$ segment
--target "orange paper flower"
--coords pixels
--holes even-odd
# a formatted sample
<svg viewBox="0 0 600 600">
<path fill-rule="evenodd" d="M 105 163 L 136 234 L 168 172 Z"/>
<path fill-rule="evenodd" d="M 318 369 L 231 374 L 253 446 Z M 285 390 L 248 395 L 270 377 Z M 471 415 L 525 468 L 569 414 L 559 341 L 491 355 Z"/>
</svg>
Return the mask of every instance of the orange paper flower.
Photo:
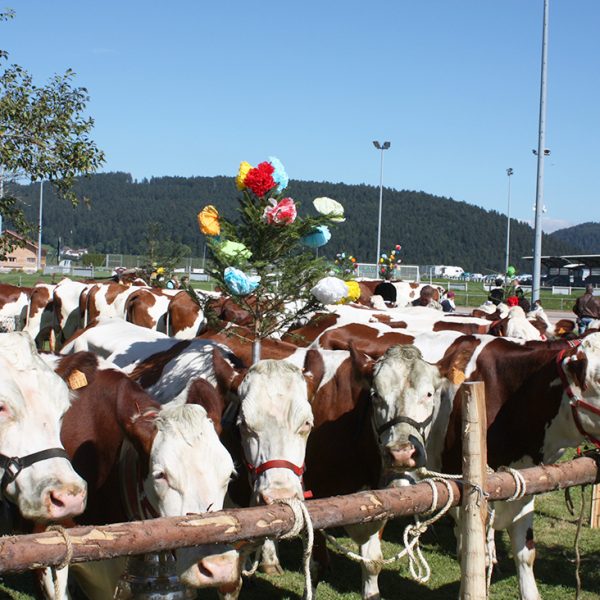
<svg viewBox="0 0 600 600">
<path fill-rule="evenodd" d="M 197 216 L 199 228 L 204 235 L 213 236 L 218 236 L 220 233 L 220 227 L 218 211 L 213 205 L 208 205 L 200 211 Z"/>
</svg>

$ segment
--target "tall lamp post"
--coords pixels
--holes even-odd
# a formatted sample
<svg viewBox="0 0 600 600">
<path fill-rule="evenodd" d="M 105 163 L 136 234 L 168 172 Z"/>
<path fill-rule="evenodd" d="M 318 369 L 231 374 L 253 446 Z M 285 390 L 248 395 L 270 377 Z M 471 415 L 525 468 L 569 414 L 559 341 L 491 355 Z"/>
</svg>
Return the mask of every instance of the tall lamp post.
<svg viewBox="0 0 600 600">
<path fill-rule="evenodd" d="M 40 182 L 40 193 L 39 216 L 39 221 L 38 242 L 37 265 L 37 269 L 40 270 L 42 269 L 42 227 L 43 205 L 43 179 Z"/>
<path fill-rule="evenodd" d="M 391 145 L 389 141 L 385 141 L 382 145 L 379 141 L 372 141 L 375 148 L 381 151 L 380 170 L 380 187 L 379 204 L 378 225 L 377 248 L 376 260 L 375 262 L 378 266 L 379 261 L 381 246 L 381 234 L 382 212 L 382 204 L 383 182 L 383 151 L 389 149 Z"/>
<path fill-rule="evenodd" d="M 511 190 L 511 179 L 510 179 L 514 172 L 512 168 L 508 168 L 506 171 L 508 178 L 508 194 L 507 217 L 507 225 L 506 244 L 505 265 L 505 269 L 504 273 L 507 274 L 510 260 L 509 258 L 510 244 L 510 212 Z"/>
</svg>

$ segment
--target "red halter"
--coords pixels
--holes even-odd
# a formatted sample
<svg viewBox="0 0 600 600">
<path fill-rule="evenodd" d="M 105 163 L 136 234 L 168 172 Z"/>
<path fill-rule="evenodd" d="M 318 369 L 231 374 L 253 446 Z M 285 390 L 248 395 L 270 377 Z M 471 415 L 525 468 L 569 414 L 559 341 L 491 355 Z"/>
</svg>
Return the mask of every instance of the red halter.
<svg viewBox="0 0 600 600">
<path fill-rule="evenodd" d="M 304 464 L 300 467 L 286 460 L 277 459 L 266 461 L 257 467 L 246 461 L 246 465 L 254 482 L 258 477 L 258 476 L 269 469 L 278 468 L 283 468 L 291 470 L 294 474 L 300 478 L 300 482 L 303 490 L 304 499 L 308 499 L 314 497 L 311 491 L 304 490 L 303 475 L 306 469 Z"/>
<path fill-rule="evenodd" d="M 586 410 L 596 415 L 600 416 L 600 408 L 590 404 L 584 400 L 573 391 L 571 384 L 568 379 L 564 367 L 564 363 L 571 359 L 571 357 L 564 358 L 567 349 L 564 349 L 558 354 L 556 359 L 558 372 L 563 385 L 563 388 L 570 400 L 570 405 L 575 425 L 582 436 L 597 448 L 600 448 L 600 439 L 585 431 L 581 422 L 581 419 L 578 411 L 581 409 Z M 573 340 L 568 343 L 573 348 L 579 346 L 582 340 Z"/>
</svg>

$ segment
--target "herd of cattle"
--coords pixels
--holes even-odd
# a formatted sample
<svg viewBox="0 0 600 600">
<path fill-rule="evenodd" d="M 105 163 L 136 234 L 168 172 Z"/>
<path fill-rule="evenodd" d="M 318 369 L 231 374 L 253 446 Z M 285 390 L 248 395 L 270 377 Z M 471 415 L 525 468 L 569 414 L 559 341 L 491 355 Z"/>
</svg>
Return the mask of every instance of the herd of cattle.
<svg viewBox="0 0 600 600">
<path fill-rule="evenodd" d="M 398 282 L 398 307 L 388 308 L 372 296 L 376 282 L 360 282 L 362 294 L 357 304 L 331 306 L 276 338 L 261 340 L 261 360 L 252 365 L 253 337 L 246 312 L 216 293 L 207 305 L 217 318 L 208 325 L 203 311 L 186 291 L 169 291 L 112 283 L 83 283 L 65 280 L 54 286 L 41 284 L 29 289 L 0 284 L 0 315 L 22 323 L 22 332 L 0 333 L 0 454 L 1 494 L 11 508 L 2 525 L 21 531 L 44 527 L 48 523 L 99 524 L 221 510 L 226 502 L 241 506 L 269 503 L 282 498 L 326 497 L 379 487 L 422 466 L 454 474 L 461 471 L 461 431 L 457 391 L 463 381 L 484 381 L 486 393 L 489 465 L 522 467 L 555 461 L 565 449 L 587 441 L 600 447 L 600 333 L 593 326 L 579 339 L 570 320 L 552 325 L 542 310 L 528 316 L 518 307 L 482 307 L 470 315 L 450 314 L 423 307 L 403 306 L 418 296 L 420 285 Z M 182 581 L 192 587 L 216 587 L 221 598 L 237 598 L 241 588 L 241 569 L 250 547 L 208 547 L 176 551 L 177 569 Z M 496 505 L 494 529 L 508 529 L 518 575 L 521 599 L 537 600 L 539 595 L 534 577 L 533 498 Z M 362 564 L 362 598 L 378 599 L 382 522 L 346 528 L 368 562 Z M 119 560 L 73 565 L 70 569 L 89 598 L 111 599 L 125 563 Z M 324 538 L 315 536 L 313 585 L 324 576 L 328 561 Z M 263 551 L 263 567 L 268 573 L 281 570 L 273 544 Z M 48 597 L 55 597 L 51 573 L 41 571 L 40 587 Z M 63 598 L 68 598 L 67 568 L 57 571 Z M 40 351 L 49 340 L 56 353 Z"/>
</svg>

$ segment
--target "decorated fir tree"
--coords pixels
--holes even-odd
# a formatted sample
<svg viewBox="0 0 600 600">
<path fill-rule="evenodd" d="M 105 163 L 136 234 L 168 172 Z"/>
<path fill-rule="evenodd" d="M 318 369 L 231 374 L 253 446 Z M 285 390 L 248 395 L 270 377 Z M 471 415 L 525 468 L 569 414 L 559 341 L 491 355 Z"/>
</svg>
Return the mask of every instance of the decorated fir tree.
<svg viewBox="0 0 600 600">
<path fill-rule="evenodd" d="M 224 294 L 250 314 L 255 339 L 253 356 L 254 362 L 260 358 L 260 341 L 268 336 L 287 328 L 293 323 L 323 306 L 319 299 L 311 291 L 327 272 L 327 264 L 324 259 L 316 257 L 314 249 L 326 244 L 331 237 L 330 226 L 344 220 L 343 207 L 337 202 L 328 198 L 318 198 L 313 203 L 319 214 L 315 216 L 299 216 L 297 202 L 284 194 L 289 180 L 280 161 L 273 157 L 255 167 L 242 161 L 236 180 L 237 188 L 241 193 L 238 210 L 238 218 L 232 222 L 220 217 L 214 205 L 206 206 L 198 215 L 199 228 L 207 237 L 213 265 L 211 273 Z"/>
</svg>

